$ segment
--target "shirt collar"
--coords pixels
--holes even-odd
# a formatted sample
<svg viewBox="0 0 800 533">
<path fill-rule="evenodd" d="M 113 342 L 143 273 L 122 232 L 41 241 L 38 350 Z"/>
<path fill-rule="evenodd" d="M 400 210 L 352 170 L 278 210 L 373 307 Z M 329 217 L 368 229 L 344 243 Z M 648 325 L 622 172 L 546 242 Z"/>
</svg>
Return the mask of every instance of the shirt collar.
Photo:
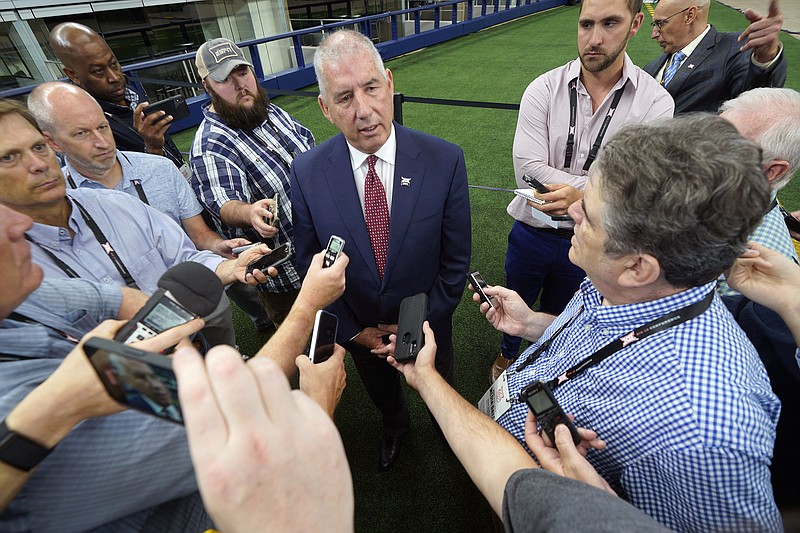
<svg viewBox="0 0 800 533">
<path fill-rule="evenodd" d="M 390 134 L 383 146 L 373 154 L 366 154 L 353 147 L 349 142 L 347 144 L 349 151 L 352 167 L 354 171 L 361 167 L 369 155 L 375 155 L 380 159 L 390 164 L 394 164 L 396 156 L 396 142 L 395 129 L 392 122 Z"/>
<path fill-rule="evenodd" d="M 662 316 L 699 301 L 706 297 L 716 286 L 716 280 L 678 293 L 651 301 L 620 305 L 608 306 L 601 305 L 602 296 L 587 277 L 582 283 L 580 289 L 583 306 L 588 315 L 593 316 L 595 321 L 600 324 L 623 327 L 631 325 L 638 325 Z"/>
<path fill-rule="evenodd" d="M 77 188 L 86 186 L 105 189 L 105 186 L 84 176 L 73 167 L 67 157 L 66 164 L 62 169 L 66 179 L 68 173 L 74 182 Z M 116 160 L 120 163 L 122 171 L 122 178 L 115 190 L 123 191 L 130 185 L 130 181 L 127 176 L 132 172 L 132 165 L 127 157 L 118 148 L 116 151 Z"/>
</svg>

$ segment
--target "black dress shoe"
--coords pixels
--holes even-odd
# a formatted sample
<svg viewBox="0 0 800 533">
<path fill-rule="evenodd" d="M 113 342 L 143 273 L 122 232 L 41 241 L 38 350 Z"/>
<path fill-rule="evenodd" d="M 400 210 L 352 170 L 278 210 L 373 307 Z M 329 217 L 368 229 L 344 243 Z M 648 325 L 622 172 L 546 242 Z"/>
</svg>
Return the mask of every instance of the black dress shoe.
<svg viewBox="0 0 800 533">
<path fill-rule="evenodd" d="M 385 432 L 381 440 L 379 448 L 379 469 L 382 471 L 387 471 L 396 460 L 399 455 L 402 440 L 405 434 L 392 434 Z"/>
</svg>

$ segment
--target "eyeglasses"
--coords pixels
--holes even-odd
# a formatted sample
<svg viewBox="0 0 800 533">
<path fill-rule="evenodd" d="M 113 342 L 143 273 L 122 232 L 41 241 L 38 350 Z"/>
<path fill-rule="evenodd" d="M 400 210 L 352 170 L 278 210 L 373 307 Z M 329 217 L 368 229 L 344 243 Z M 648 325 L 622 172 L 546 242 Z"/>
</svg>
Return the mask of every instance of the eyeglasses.
<svg viewBox="0 0 800 533">
<path fill-rule="evenodd" d="M 654 20 L 651 24 L 652 27 L 661 31 L 662 27 L 671 19 L 676 16 L 690 9 L 695 6 L 690 6 L 665 18 L 660 20 Z"/>
</svg>

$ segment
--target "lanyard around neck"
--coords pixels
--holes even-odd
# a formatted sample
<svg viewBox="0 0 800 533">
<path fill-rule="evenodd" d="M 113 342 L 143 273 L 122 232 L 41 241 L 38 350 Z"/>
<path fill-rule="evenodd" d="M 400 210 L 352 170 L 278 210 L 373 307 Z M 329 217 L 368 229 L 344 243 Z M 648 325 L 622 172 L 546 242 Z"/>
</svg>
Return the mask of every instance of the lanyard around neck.
<svg viewBox="0 0 800 533">
<path fill-rule="evenodd" d="M 592 163 L 596 158 L 605 135 L 624 91 L 628 83 L 629 79 L 626 80 L 622 87 L 615 91 L 611 104 L 588 156 L 582 171 L 588 171 Z M 574 150 L 577 107 L 577 80 L 573 80 L 570 84 L 570 122 L 566 149 L 564 166 L 565 170 L 569 170 L 572 160 Z"/>
<path fill-rule="evenodd" d="M 688 321 L 698 316 L 708 309 L 713 299 L 715 291 L 711 290 L 706 297 L 701 300 L 655 319 L 607 344 L 557 377 L 545 382 L 551 390 L 570 380 L 628 346 L 647 337 Z M 532 362 L 548 349 L 553 340 L 563 332 L 583 311 L 582 307 L 569 321 L 563 325 L 548 339 L 537 348 L 514 372 L 518 373 Z"/>
<path fill-rule="evenodd" d="M 95 238 L 120 274 L 128 287 L 135 289 L 140 289 L 117 253 L 102 231 L 91 216 L 79 202 L 73 198 L 72 201 L 78 209 L 82 217 L 92 232 Z M 26 234 L 26 239 L 40 247 L 56 264 L 59 268 L 72 278 L 80 278 L 80 275 L 73 269 L 48 249 Z"/>
</svg>

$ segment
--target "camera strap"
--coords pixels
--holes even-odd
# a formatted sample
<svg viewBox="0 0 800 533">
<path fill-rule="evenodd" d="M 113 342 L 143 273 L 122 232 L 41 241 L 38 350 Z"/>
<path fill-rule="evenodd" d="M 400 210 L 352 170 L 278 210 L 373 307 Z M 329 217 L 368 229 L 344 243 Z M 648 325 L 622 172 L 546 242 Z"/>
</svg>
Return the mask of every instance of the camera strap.
<svg viewBox="0 0 800 533">
<path fill-rule="evenodd" d="M 713 299 L 715 290 L 711 290 L 706 297 L 701 300 L 655 319 L 619 338 L 607 344 L 557 377 L 546 382 L 547 386 L 552 390 L 580 374 L 589 368 L 598 364 L 607 358 L 624 348 L 653 334 L 661 332 L 697 317 L 708 309 Z M 555 335 L 548 340 L 552 341 Z M 563 327 L 557 333 L 561 332 Z"/>
<path fill-rule="evenodd" d="M 592 147 L 583 168 L 583 172 L 587 172 L 592 163 L 596 158 L 607 130 L 618 106 L 629 79 L 626 79 L 625 84 L 615 91 L 611 105 L 607 113 Z M 570 120 L 565 157 L 564 167 L 567 171 L 571 165 L 574 150 L 577 106 L 577 80 L 573 80 L 570 84 Z"/>
</svg>

